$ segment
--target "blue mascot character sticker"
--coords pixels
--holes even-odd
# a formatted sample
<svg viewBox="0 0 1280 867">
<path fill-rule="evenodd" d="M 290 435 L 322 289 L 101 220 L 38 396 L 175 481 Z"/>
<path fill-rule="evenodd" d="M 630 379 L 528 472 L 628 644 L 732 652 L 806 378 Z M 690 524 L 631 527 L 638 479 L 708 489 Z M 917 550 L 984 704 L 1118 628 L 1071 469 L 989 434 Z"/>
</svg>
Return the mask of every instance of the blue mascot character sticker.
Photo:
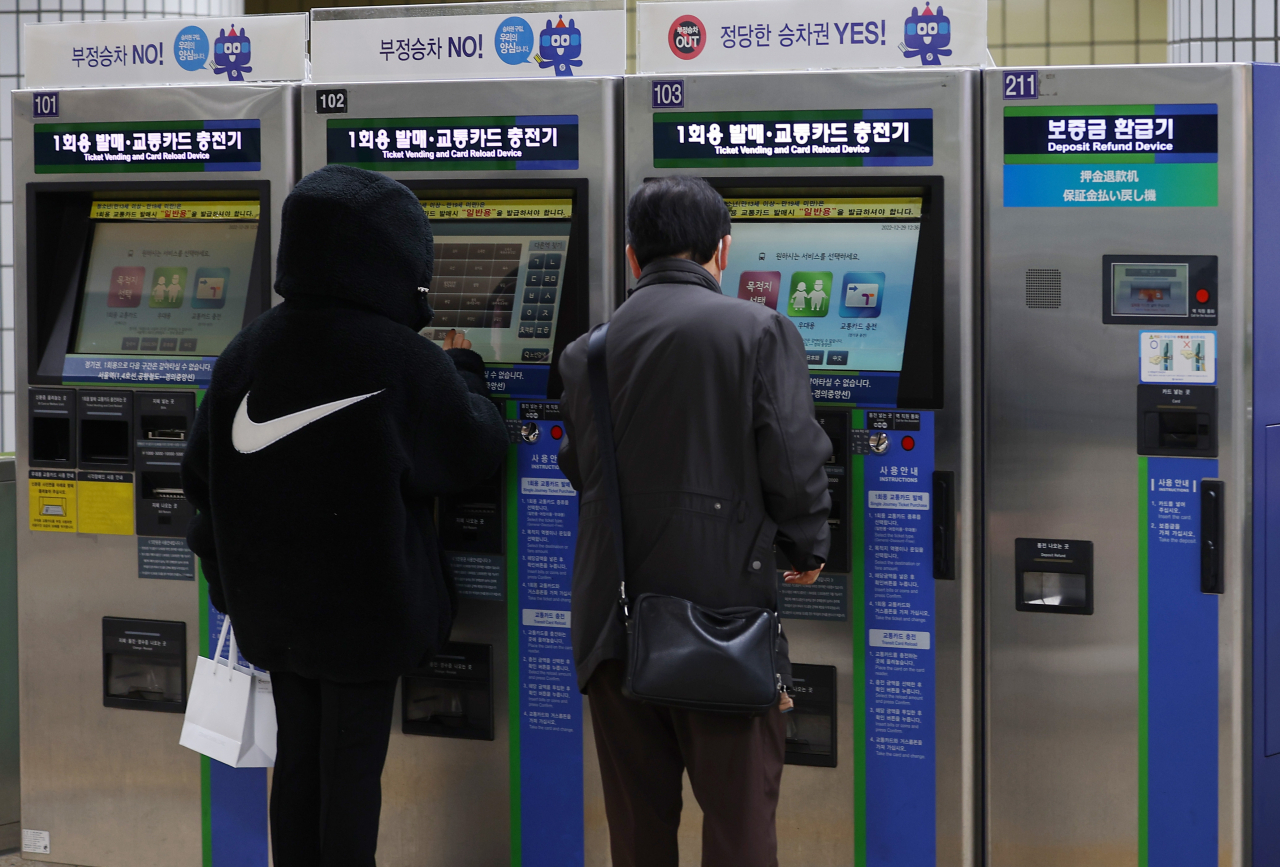
<svg viewBox="0 0 1280 867">
<path fill-rule="evenodd" d="M 244 82 L 244 73 L 252 72 L 252 67 L 248 65 L 251 59 L 251 43 L 243 26 L 238 35 L 233 24 L 229 34 L 221 29 L 218 38 L 214 40 L 213 70 L 215 74 L 226 74 L 228 82 Z"/>
<path fill-rule="evenodd" d="M 951 36 L 950 20 L 944 14 L 941 5 L 935 14 L 927 1 L 924 13 L 919 13 L 917 7 L 912 7 L 911 16 L 905 21 L 905 43 L 899 47 L 906 58 L 922 57 L 922 65 L 941 65 L 941 58 L 953 54 L 948 47 Z"/>
<path fill-rule="evenodd" d="M 547 19 L 545 28 L 540 35 L 540 54 L 536 59 L 540 68 L 554 67 L 556 76 L 573 76 L 573 67 L 580 67 L 583 63 L 579 58 L 581 51 L 581 31 L 575 27 L 574 18 L 566 26 L 562 15 L 553 27 L 551 20 Z"/>
</svg>

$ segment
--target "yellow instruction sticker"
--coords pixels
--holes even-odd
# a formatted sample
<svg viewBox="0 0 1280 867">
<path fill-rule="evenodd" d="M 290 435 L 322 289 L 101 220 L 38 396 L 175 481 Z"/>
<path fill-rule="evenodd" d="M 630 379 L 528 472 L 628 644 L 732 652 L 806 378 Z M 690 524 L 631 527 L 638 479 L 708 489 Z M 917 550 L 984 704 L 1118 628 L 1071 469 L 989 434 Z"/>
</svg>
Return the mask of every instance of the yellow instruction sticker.
<svg viewBox="0 0 1280 867">
<path fill-rule="evenodd" d="M 82 533 L 121 535 L 134 535 L 134 494 L 133 475 L 129 473 L 83 472 L 78 473 L 78 531 Z"/>
<path fill-rule="evenodd" d="M 34 531 L 67 532 L 77 532 L 76 519 L 77 512 L 76 499 L 77 490 L 76 473 L 69 471 L 43 470 L 30 470 L 29 475 L 29 528 Z"/>
<path fill-rule="evenodd" d="M 208 201 L 147 202 L 143 201 L 96 201 L 92 203 L 90 219 L 97 220 L 258 220 L 260 216 L 260 202 L 251 200 L 225 201 L 212 200 Z"/>
<path fill-rule="evenodd" d="M 730 212 L 731 219 L 810 220 L 891 219 L 921 219 L 923 199 L 919 197 L 888 197 L 882 198 L 860 197 L 837 198 L 831 197 L 790 199 L 760 198 L 726 198 L 725 202 Z"/>
<path fill-rule="evenodd" d="M 529 199 L 446 200 L 419 201 L 430 219 L 462 220 L 473 219 L 569 219 L 572 215 L 572 199 Z"/>
</svg>

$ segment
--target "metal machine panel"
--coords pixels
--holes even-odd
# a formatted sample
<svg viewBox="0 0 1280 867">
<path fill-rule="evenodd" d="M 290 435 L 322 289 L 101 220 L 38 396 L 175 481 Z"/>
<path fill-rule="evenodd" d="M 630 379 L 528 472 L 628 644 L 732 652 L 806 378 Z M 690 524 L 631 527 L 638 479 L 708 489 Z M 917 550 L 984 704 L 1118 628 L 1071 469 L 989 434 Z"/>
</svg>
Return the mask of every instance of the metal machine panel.
<svg viewBox="0 0 1280 867">
<path fill-rule="evenodd" d="M 491 646 L 492 739 L 423 737 L 432 731 L 421 725 L 397 726 L 392 735 L 384 780 L 379 862 L 389 865 L 492 865 L 520 857 L 526 865 L 577 863 L 582 844 L 580 822 L 592 827 L 604 808 L 598 787 L 589 717 L 574 685 L 568 697 L 584 728 L 581 749 L 534 739 L 556 737 L 556 732 L 532 731 L 522 710 L 538 693 L 519 673 L 529 663 L 519 643 L 539 618 L 553 619 L 568 602 L 552 601 L 535 609 L 529 598 L 528 534 L 522 533 L 531 496 L 567 485 L 550 459 L 562 434 L 557 407 L 546 399 L 559 397 L 554 364 L 534 370 L 499 355 L 487 370 L 495 397 L 507 397 L 505 409 L 514 442 L 502 477 L 440 504 L 441 533 L 455 565 L 468 567 L 458 580 L 463 599 L 452 633 L 452 641 Z M 523 255 L 515 312 L 517 317 L 575 285 L 581 289 L 575 309 L 538 306 L 539 312 L 559 316 L 552 357 L 587 327 L 605 320 L 617 304 L 621 258 L 617 188 L 619 79 L 567 78 L 550 79 L 307 84 L 302 91 L 302 170 L 305 175 L 333 161 L 360 162 L 410 186 L 423 199 L 503 200 L 510 206 L 542 189 L 573 196 L 574 227 L 565 264 L 553 252 L 535 264 L 532 249 Z M 541 142 L 561 150 L 497 164 L 417 164 L 403 170 L 364 144 L 360 132 L 367 129 L 375 149 L 395 152 L 403 129 L 410 154 L 432 149 L 453 118 L 458 129 L 500 130 L 504 160 L 513 149 L 507 130 L 535 125 L 563 137 L 572 125 L 577 151 L 566 150 L 567 137 Z M 454 326 L 442 282 L 477 265 L 475 244 L 467 254 L 437 240 L 435 285 L 430 296 L 444 327 L 430 326 L 430 334 Z M 576 522 L 576 500 L 550 513 L 569 535 L 569 565 Z M 586 800 L 579 816 L 568 816 L 584 791 L 575 779 L 573 792 L 563 791 L 579 762 L 585 762 Z M 557 271 L 546 298 L 535 295 L 527 270 Z M 438 237 L 450 215 L 437 213 L 432 218 Z M 491 583 L 470 566 L 493 571 Z M 585 863 L 598 861 L 588 841 Z M 540 767 L 546 779 L 534 787 Z M 530 317 L 530 328 L 544 321 Z"/>
<path fill-rule="evenodd" d="M 784 771 L 778 819 L 780 861 L 809 864 L 973 864 L 977 856 L 974 820 L 978 788 L 975 767 L 976 638 L 975 634 L 977 477 L 976 306 L 978 200 L 977 73 L 957 70 L 637 76 L 626 80 L 626 187 L 629 194 L 647 177 L 694 171 L 725 190 L 767 188 L 770 196 L 785 198 L 787 187 L 836 190 L 840 185 L 912 183 L 925 176 L 939 197 L 941 349 L 930 361 L 940 372 L 934 391 L 908 394 L 906 389 L 849 397 L 842 378 L 826 391 L 815 376 L 815 397 L 821 410 L 842 412 L 854 429 L 832 439 L 848 452 L 839 458 L 859 491 L 836 532 L 849 534 L 854 574 L 830 576 L 849 593 L 838 601 L 844 616 L 822 620 L 787 616 L 819 604 L 804 601 L 803 587 L 786 590 L 781 604 L 793 662 L 836 667 L 837 757 L 836 767 L 792 766 Z M 887 462 L 872 460 L 887 447 L 891 458 L 928 440 L 930 424 L 920 416 L 933 417 L 933 496 L 938 503 L 954 505 L 953 516 L 935 512 L 933 576 L 955 579 L 919 582 L 932 587 L 934 689 L 923 706 L 937 708 L 920 732 L 935 731 L 921 748 L 902 740 L 909 752 L 922 751 L 937 762 L 931 780 L 865 795 L 886 817 L 884 822 L 862 820 L 868 735 L 875 737 L 876 719 L 854 715 L 868 689 L 861 658 L 868 644 L 857 600 L 871 583 L 872 554 L 864 545 L 862 477 Z M 848 120 L 850 133 L 858 133 L 849 109 L 867 110 L 859 119 L 884 121 L 892 110 L 932 118 L 930 143 L 894 140 L 892 125 L 866 124 L 865 137 L 832 146 L 819 157 L 775 161 L 759 154 L 776 140 L 772 121 L 759 131 L 728 127 L 752 122 L 746 115 L 723 116 L 723 147 L 741 144 L 756 150 L 706 151 L 700 162 L 673 160 L 673 149 L 688 140 L 665 129 L 660 140 L 657 123 L 681 124 L 682 113 L 795 112 L 794 120 L 806 119 L 805 112 L 830 112 L 827 120 Z M 874 321 L 885 276 L 868 273 L 851 277 L 866 297 L 841 301 L 842 324 Z M 781 276 L 759 271 L 759 278 L 740 286 L 739 295 L 783 310 L 778 294 L 787 290 Z M 687 789 L 681 835 L 682 864 L 696 864 L 699 850 L 696 800 Z M 809 361 L 815 375 L 825 367 L 857 368 L 856 358 L 815 351 Z M 588 840 L 588 851 L 607 850 L 602 824 Z M 913 414 L 864 410 L 897 405 L 932 410 Z M 931 816 L 928 828 L 899 828 L 894 822 L 915 822 L 918 814 Z M 905 765 L 880 765 L 888 775 L 916 776 Z M 734 243 L 730 262 L 749 255 L 745 244 Z M 853 387 L 873 387 L 879 380 L 872 374 Z M 788 265 L 838 271 L 834 264 Z M 791 296 L 804 287 L 793 274 Z M 809 301 L 810 315 L 826 312 L 821 308 Z M 846 161 L 832 164 L 828 153 Z"/>
<path fill-rule="evenodd" d="M 985 390 L 986 856 L 992 867 L 1248 862 L 1243 839 L 1244 651 L 1249 535 L 1251 353 L 1249 66 L 1058 67 L 1039 73 L 1038 99 L 1019 99 L 999 69 L 984 73 L 985 173 Z M 1091 610 L 1070 607 L 1085 567 L 1074 563 L 1082 542 L 1091 548 Z M 1058 588 L 1027 605 L 1022 552 L 1029 542 L 1029 573 L 1052 578 Z M 1203 560 L 1210 541 L 1225 552 L 1225 595 L 1210 593 L 1217 550 Z"/>
<path fill-rule="evenodd" d="M 181 715 L 137 712 L 103 705 L 103 617 L 166 621 L 185 627 L 188 672 L 202 647 L 201 628 L 207 621 L 196 580 L 139 580 L 139 538 L 119 528 L 133 525 L 133 499 L 127 495 L 128 509 L 110 508 L 122 524 L 102 534 L 32 530 L 23 519 L 18 534 L 18 601 L 24 828 L 49 832 L 49 854 L 27 853 L 27 857 L 105 867 L 198 867 L 210 830 L 202 820 L 202 757 L 178 745 Z M 254 187 L 271 230 L 265 273 L 267 286 L 279 232 L 279 208 L 296 175 L 296 88 L 288 85 L 218 86 L 65 89 L 60 92 L 58 118 L 33 119 L 33 92 L 16 90 L 13 96 L 17 346 L 19 515 L 32 514 L 28 481 L 32 464 L 56 468 L 67 451 L 74 471 L 75 438 L 33 462 L 30 438 L 32 411 L 43 407 L 27 397 L 34 383 L 59 384 L 61 369 L 43 376 L 36 370 L 35 343 L 48 337 L 37 333 L 33 269 L 42 230 L 28 220 L 37 192 L 65 190 L 127 198 L 167 201 L 202 184 Z M 36 171 L 35 124 L 186 121 L 257 119 L 261 136 L 260 170 L 230 166 L 222 172 L 133 171 L 126 173 Z M 111 478 L 75 481 L 75 473 L 47 468 L 45 481 L 64 484 L 109 484 Z M 265 772 L 261 771 L 262 792 L 258 851 L 266 865 Z M 52 493 L 46 515 L 54 521 L 75 505 Z M 107 502 L 122 505 L 119 489 Z M 112 477 L 129 473 L 79 474 Z M 69 339 L 65 329 L 53 341 Z"/>
</svg>

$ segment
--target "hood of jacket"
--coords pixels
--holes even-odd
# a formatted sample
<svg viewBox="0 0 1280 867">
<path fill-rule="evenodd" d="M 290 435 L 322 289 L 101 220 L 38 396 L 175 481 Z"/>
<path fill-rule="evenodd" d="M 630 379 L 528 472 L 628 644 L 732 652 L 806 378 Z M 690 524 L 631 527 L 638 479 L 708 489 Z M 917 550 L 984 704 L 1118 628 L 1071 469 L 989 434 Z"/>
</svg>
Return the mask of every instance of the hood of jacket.
<svg viewBox="0 0 1280 867">
<path fill-rule="evenodd" d="M 426 297 L 433 271 L 433 242 L 430 224 L 415 194 L 404 185 L 379 173 L 346 166 L 325 166 L 302 179 L 284 201 L 275 290 L 286 299 L 333 299 L 370 309 L 417 331 L 426 326 L 434 315 Z"/>
</svg>

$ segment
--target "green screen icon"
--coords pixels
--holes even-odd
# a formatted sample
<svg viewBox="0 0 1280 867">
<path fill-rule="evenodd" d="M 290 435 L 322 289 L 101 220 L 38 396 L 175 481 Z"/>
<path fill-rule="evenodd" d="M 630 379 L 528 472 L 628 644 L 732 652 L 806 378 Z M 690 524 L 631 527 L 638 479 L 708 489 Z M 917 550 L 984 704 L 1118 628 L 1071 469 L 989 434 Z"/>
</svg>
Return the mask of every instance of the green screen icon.
<svg viewBox="0 0 1280 867">
<path fill-rule="evenodd" d="M 794 272 L 791 276 L 789 293 L 786 310 L 787 314 L 793 317 L 825 317 L 829 311 L 833 282 L 833 272 Z"/>
<path fill-rule="evenodd" d="M 149 306 L 153 308 L 177 308 L 182 306 L 188 269 L 184 267 L 158 267 L 154 269 L 149 297 Z"/>
</svg>

